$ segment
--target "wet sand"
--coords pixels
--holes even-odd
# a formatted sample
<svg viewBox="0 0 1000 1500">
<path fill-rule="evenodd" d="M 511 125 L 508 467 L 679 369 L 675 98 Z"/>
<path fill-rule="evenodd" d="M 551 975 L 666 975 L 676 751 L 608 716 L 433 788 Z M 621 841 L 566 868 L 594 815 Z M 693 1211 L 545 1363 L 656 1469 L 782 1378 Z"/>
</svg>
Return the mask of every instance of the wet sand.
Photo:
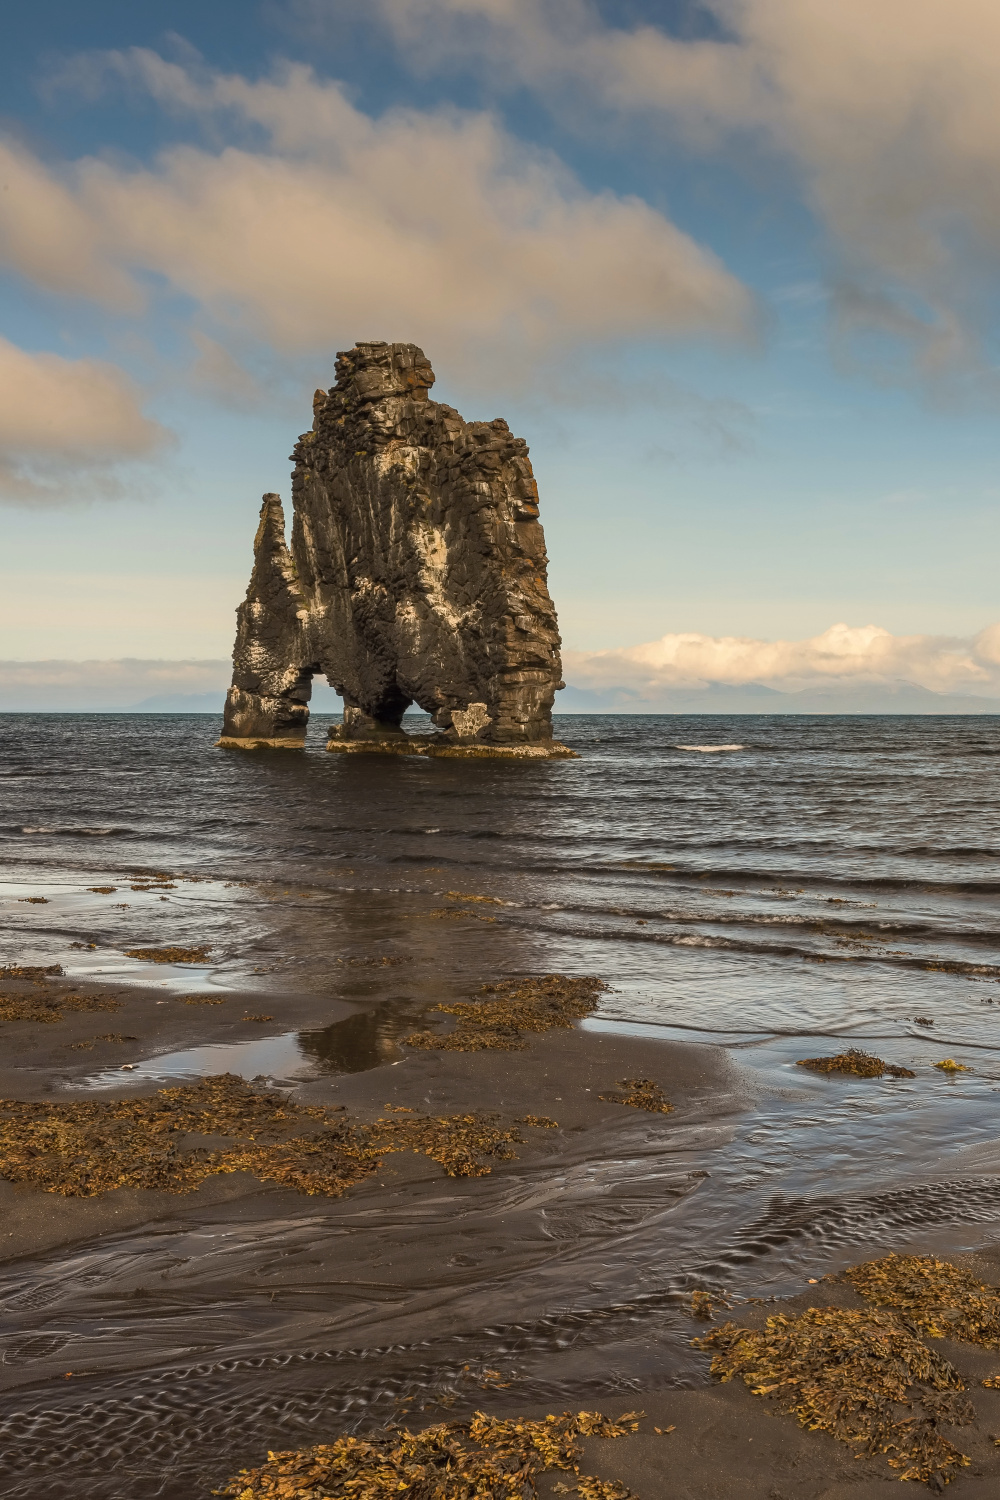
<svg viewBox="0 0 1000 1500">
<path fill-rule="evenodd" d="M 398 1049 L 379 1066 L 352 1073 L 317 1072 L 294 1088 L 299 1103 L 342 1104 L 361 1122 L 376 1118 L 387 1106 L 438 1115 L 488 1109 L 512 1121 L 528 1113 L 558 1120 L 558 1129 L 524 1129 L 516 1161 L 495 1166 L 490 1179 L 453 1180 L 425 1157 L 389 1155 L 378 1173 L 335 1202 L 268 1187 L 242 1173 L 211 1180 L 189 1195 L 120 1190 L 92 1199 L 72 1199 L 0 1182 L 0 1270 L 45 1266 L 45 1253 L 79 1246 L 91 1269 L 102 1246 L 128 1265 L 104 1276 L 99 1293 L 81 1284 L 67 1292 L 59 1315 L 130 1319 L 128 1338 L 86 1340 L 0 1365 L 7 1402 L 52 1414 L 52 1440 L 70 1408 L 85 1429 L 92 1403 L 168 1369 L 180 1411 L 226 1363 L 226 1330 L 207 1340 L 200 1356 L 187 1331 L 144 1344 L 145 1328 L 200 1305 L 233 1306 L 252 1284 L 268 1317 L 284 1305 L 292 1312 L 256 1332 L 261 1359 L 279 1361 L 291 1325 L 301 1348 L 375 1346 L 390 1313 L 394 1346 L 444 1348 L 455 1314 L 440 1290 L 442 1267 L 450 1287 L 469 1284 L 465 1321 L 502 1325 L 495 1360 L 512 1385 L 445 1395 L 429 1386 L 425 1405 L 418 1402 L 419 1365 L 406 1390 L 389 1354 L 369 1372 L 373 1390 L 397 1380 L 401 1413 L 416 1427 L 485 1406 L 495 1415 L 540 1415 L 569 1406 L 599 1408 L 611 1416 L 639 1407 L 648 1415 L 636 1437 L 585 1443 L 584 1471 L 627 1483 L 641 1500 L 848 1500 L 866 1500 L 900 1481 L 883 1459 L 855 1459 L 850 1447 L 774 1413 L 741 1384 L 711 1384 L 707 1355 L 692 1356 L 693 1389 L 667 1385 L 632 1360 L 641 1348 L 641 1305 L 630 1309 L 631 1346 L 579 1355 L 581 1398 L 539 1400 L 532 1379 L 517 1377 L 516 1317 L 525 1275 L 537 1284 L 540 1307 L 553 1260 L 525 1212 L 539 1196 L 557 1205 L 561 1184 L 587 1178 L 603 1235 L 597 1251 L 609 1307 L 615 1307 L 617 1210 L 623 1249 L 634 1224 L 601 1167 L 654 1156 L 664 1139 L 680 1135 L 718 1147 L 753 1098 L 750 1082 L 722 1048 L 632 1039 L 573 1028 L 530 1038 L 526 1051 L 465 1053 Z M 98 1071 L 174 1049 L 247 1040 L 288 1027 L 316 1028 L 352 1013 L 352 1006 L 312 997 L 229 994 L 222 1006 L 188 1006 L 142 987 L 74 984 L 58 978 L 40 985 L 4 980 L 6 994 L 101 993 L 122 1002 L 117 1012 L 74 1014 L 52 1024 L 5 1022 L 0 1096 L 24 1099 L 80 1098 L 80 1081 Z M 219 1460 L 209 1425 L 161 1451 L 159 1474 L 177 1472 L 156 1493 L 170 1500 L 207 1492 L 236 1469 L 262 1460 L 266 1449 L 329 1440 L 345 1427 L 332 1406 L 306 1430 L 279 1420 L 261 1437 L 248 1417 L 245 1435 Z M 1000 1480 L 1000 1392 L 978 1384 L 1000 1368 L 1000 1356 L 943 1341 L 934 1345 L 967 1380 L 978 1423 L 947 1434 L 973 1461 L 956 1481 L 955 1496 L 993 1496 Z M 18 1496 L 106 1494 L 87 1478 L 87 1454 L 99 1466 L 100 1433 L 72 1476 L 30 1479 L 15 1443 L 9 1468 Z M 215 1225 L 237 1242 L 241 1226 L 269 1237 L 266 1264 L 257 1245 L 204 1268 L 190 1246 Z M 650 1114 L 597 1098 L 632 1076 L 655 1079 L 675 1107 L 671 1115 Z M 665 1174 L 659 1164 L 642 1191 L 658 1211 L 698 1191 L 698 1170 Z M 863 1305 L 850 1288 L 824 1282 L 781 1304 L 782 1309 Z M 953 1257 L 988 1281 L 1000 1280 L 1000 1254 Z M 44 1276 L 5 1304 L 8 1309 L 46 1307 Z M 728 1315 L 757 1327 L 778 1305 L 742 1306 Z M 109 1030 L 136 1038 L 77 1051 L 71 1044 Z M 121 1089 L 88 1097 L 119 1097 L 163 1087 L 152 1079 L 130 1085 L 124 1072 Z M 318 1214 L 330 1232 L 319 1248 L 301 1236 Z M 275 1018 L 267 1027 L 241 1018 L 264 1009 Z M 530 1340 L 539 1310 L 525 1307 L 525 1340 Z M 682 1336 L 703 1334 L 707 1325 L 688 1318 Z M 540 1486 L 545 1494 L 565 1478 L 553 1473 Z M 581 1261 L 581 1277 L 593 1276 L 595 1262 Z M 544 1234 L 558 1233 L 558 1214 L 547 1221 Z M 189 1377 L 182 1372 L 195 1356 L 203 1361 Z M 44 1420 L 31 1441 L 46 1444 Z M 913 1243 L 884 1246 L 920 1252 Z M 613 1389 L 598 1395 L 602 1375 Z"/>
<path fill-rule="evenodd" d="M 571 1028 L 531 1037 L 526 1051 L 469 1053 L 398 1048 L 382 1067 L 307 1077 L 291 1089 L 291 1097 L 303 1104 L 345 1105 L 362 1124 L 378 1117 L 387 1105 L 437 1115 L 488 1110 L 512 1121 L 529 1114 L 557 1119 L 559 1130 L 530 1130 L 517 1150 L 518 1160 L 558 1157 L 563 1138 L 623 1121 L 634 1127 L 638 1111 L 598 1099 L 625 1077 L 654 1076 L 685 1120 L 728 1115 L 750 1102 L 745 1083 L 720 1049 L 613 1037 Z M 4 1022 L 0 1099 L 61 1101 L 142 1096 L 192 1080 L 194 1076 L 136 1080 L 123 1066 L 200 1047 L 263 1043 L 286 1027 L 307 1030 L 349 1017 L 358 1007 L 314 996 L 272 995 L 265 1001 L 270 1023 L 243 1020 L 245 1013 L 262 1013 L 260 994 L 226 993 L 224 1006 L 193 1006 L 139 986 L 84 984 L 54 977 L 41 986 L 28 980 L 4 980 L 3 993 L 32 997 L 77 994 L 113 998 L 122 1008 L 113 1013 L 72 1013 L 55 1023 Z M 92 1198 L 70 1198 L 0 1181 L 0 1258 L 33 1255 L 82 1238 L 120 1230 L 175 1213 L 178 1209 L 262 1196 L 262 1184 L 242 1173 L 211 1180 L 188 1194 L 122 1189 Z M 444 1177 L 434 1164 L 393 1154 L 378 1175 L 379 1187 L 414 1173 Z M 86 1080 L 122 1068 L 120 1087 L 83 1088 Z M 129 1034 L 126 1043 L 98 1041 L 85 1051 L 74 1047 L 106 1030 Z M 643 1115 L 651 1129 L 661 1130 L 669 1116 Z M 263 1188 L 278 1204 L 301 1195 Z M 351 1190 L 351 1199 L 374 1190 L 370 1181 Z"/>
</svg>

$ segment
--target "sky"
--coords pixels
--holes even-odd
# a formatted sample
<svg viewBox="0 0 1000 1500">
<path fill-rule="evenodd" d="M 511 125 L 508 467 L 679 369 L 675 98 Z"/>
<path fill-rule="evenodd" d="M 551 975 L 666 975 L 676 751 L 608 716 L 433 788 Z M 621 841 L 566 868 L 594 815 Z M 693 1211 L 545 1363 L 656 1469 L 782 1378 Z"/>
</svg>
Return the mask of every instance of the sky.
<svg viewBox="0 0 1000 1500">
<path fill-rule="evenodd" d="M 363 337 L 419 342 L 438 373 L 434 395 L 475 419 L 504 415 L 531 446 L 571 681 L 584 688 L 763 682 L 780 689 L 904 679 L 941 692 L 1000 694 L 999 505 L 1000 10 L 989 0 L 490 0 L 220 0 L 37 2 L 5 14 L 0 84 L 0 660 L 51 663 L 60 682 L 75 662 L 166 661 L 181 684 L 229 655 L 262 492 L 289 493 L 290 445 L 311 420 L 312 389 L 332 383 L 335 353 Z"/>
</svg>

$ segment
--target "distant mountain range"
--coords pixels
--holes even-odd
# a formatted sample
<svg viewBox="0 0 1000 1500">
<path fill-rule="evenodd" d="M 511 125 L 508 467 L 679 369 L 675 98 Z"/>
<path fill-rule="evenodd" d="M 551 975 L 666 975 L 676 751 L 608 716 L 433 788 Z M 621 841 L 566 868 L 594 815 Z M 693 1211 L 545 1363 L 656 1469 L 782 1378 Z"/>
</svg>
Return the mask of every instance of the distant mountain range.
<svg viewBox="0 0 1000 1500">
<path fill-rule="evenodd" d="M 701 689 L 662 690 L 653 699 L 643 699 L 635 690 L 624 688 L 597 690 L 582 689 L 569 685 L 556 697 L 556 713 L 606 714 L 627 713 L 644 714 L 847 714 L 1000 714 L 1000 699 L 939 693 L 910 682 L 899 680 L 885 684 L 833 685 L 785 693 L 757 683 L 736 686 L 714 682 Z"/>
<path fill-rule="evenodd" d="M 144 713 L 158 712 L 171 713 L 222 713 L 225 704 L 226 690 L 189 694 L 161 694 L 145 698 L 127 707 L 109 711 Z M 341 699 L 326 683 L 314 685 L 310 706 L 312 711 L 321 714 L 341 714 L 343 705 Z"/>
<path fill-rule="evenodd" d="M 570 685 L 556 696 L 556 714 L 811 714 L 877 714 L 1000 715 L 1000 699 L 935 692 L 912 682 L 898 680 L 886 684 L 832 685 L 785 693 L 755 682 L 737 686 L 713 682 L 701 689 L 685 688 L 659 691 L 648 697 L 629 687 L 590 689 Z M 197 692 L 163 692 L 130 700 L 120 686 L 112 697 L 105 682 L 4 683 L 0 673 L 0 712 L 223 713 L 225 686 Z M 341 714 L 342 701 L 325 682 L 315 684 L 310 707 L 318 717 Z M 228 678 L 228 664 L 220 663 L 219 668 Z"/>
<path fill-rule="evenodd" d="M 1000 714 L 1000 699 L 938 693 L 913 683 L 898 681 L 887 685 L 869 684 L 847 687 L 812 688 L 788 694 L 757 683 L 735 686 L 713 682 L 703 689 L 680 689 L 656 695 L 655 700 L 644 700 L 633 690 L 622 688 L 600 691 L 576 688 L 570 684 L 556 696 L 555 713 L 570 714 L 822 714 Z M 195 694 L 168 694 L 148 697 L 118 712 L 221 713 L 225 694 L 215 692 Z M 315 685 L 310 706 L 313 714 L 341 714 L 342 700 L 325 684 Z"/>
</svg>

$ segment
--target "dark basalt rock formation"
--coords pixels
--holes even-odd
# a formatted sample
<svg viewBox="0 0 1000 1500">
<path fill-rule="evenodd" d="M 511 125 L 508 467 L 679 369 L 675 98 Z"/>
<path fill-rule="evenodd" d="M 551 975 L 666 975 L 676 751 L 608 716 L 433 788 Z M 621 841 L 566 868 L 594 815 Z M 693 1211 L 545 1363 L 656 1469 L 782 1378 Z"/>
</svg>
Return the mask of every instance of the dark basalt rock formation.
<svg viewBox="0 0 1000 1500">
<path fill-rule="evenodd" d="M 552 739 L 551 711 L 561 672 L 556 614 L 546 586 L 546 554 L 528 448 L 502 421 L 466 423 L 456 411 L 427 397 L 435 376 L 421 350 L 414 345 L 367 342 L 337 356 L 337 386 L 314 397 L 314 429 L 301 437 L 294 452 L 292 537 L 288 547 L 280 497 L 264 495 L 249 593 L 239 609 L 233 675 L 220 746 L 302 746 L 313 675 L 323 673 L 345 700 L 344 723 L 330 731 L 329 749 L 438 754 L 570 755 Z M 412 702 L 432 714 L 438 735 L 407 737 L 399 721 Z"/>
</svg>

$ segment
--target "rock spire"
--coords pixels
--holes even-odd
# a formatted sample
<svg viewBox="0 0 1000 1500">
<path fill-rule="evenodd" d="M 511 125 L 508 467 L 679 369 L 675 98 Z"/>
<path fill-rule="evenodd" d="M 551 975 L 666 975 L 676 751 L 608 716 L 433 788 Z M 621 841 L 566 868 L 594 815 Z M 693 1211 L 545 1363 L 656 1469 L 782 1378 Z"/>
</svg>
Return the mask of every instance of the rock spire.
<svg viewBox="0 0 1000 1500">
<path fill-rule="evenodd" d="M 289 546 L 280 497 L 264 495 L 247 598 L 239 608 L 233 682 L 226 704 L 222 746 L 303 745 L 312 677 L 322 673 L 345 700 L 344 723 L 330 731 L 329 749 L 459 754 L 569 755 L 552 737 L 551 710 L 560 679 L 559 634 L 546 579 L 547 562 L 536 489 L 525 441 L 512 435 L 505 421 L 465 422 L 455 409 L 428 398 L 434 374 L 423 352 L 412 344 L 369 341 L 337 356 L 335 388 L 315 393 L 313 429 L 301 437 L 293 452 L 293 524 Z M 411 738 L 401 728 L 402 713 L 414 702 L 432 715 L 438 734 Z"/>
</svg>

